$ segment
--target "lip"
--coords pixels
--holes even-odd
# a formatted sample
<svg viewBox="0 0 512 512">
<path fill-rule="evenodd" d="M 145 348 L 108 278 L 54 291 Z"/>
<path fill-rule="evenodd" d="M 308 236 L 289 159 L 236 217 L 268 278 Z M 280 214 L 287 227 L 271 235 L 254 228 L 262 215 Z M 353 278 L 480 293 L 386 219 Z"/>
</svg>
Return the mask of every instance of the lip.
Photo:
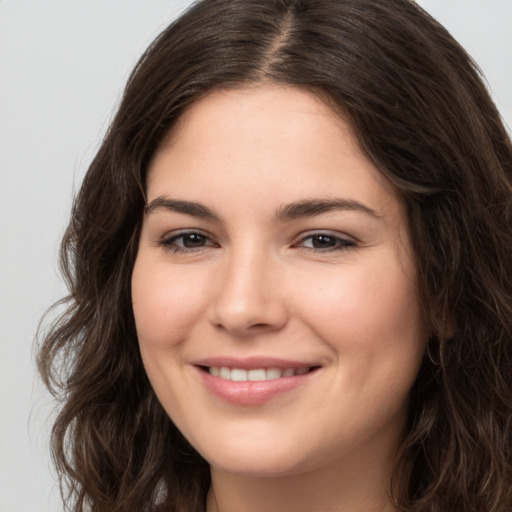
<svg viewBox="0 0 512 512">
<path fill-rule="evenodd" d="M 283 369 L 290 368 L 313 367 L 322 366 L 317 363 L 309 361 L 301 361 L 269 357 L 254 356 L 245 358 L 235 358 L 227 356 L 216 356 L 198 360 L 193 363 L 195 366 L 212 367 L 224 367 L 246 369 L 246 370 L 262 368 L 278 368 Z"/>
<path fill-rule="evenodd" d="M 314 363 L 268 357 L 250 357 L 241 359 L 221 356 L 203 359 L 195 362 L 194 365 L 201 380 L 206 389 L 218 398 L 226 402 L 236 405 L 251 406 L 263 404 L 310 381 L 317 373 L 320 365 Z M 260 381 L 244 381 L 238 382 L 221 378 L 210 374 L 206 371 L 204 367 L 220 367 L 237 368 L 249 370 L 263 368 L 277 368 L 281 369 L 311 367 L 316 369 L 306 374 L 283 377 L 277 379 Z"/>
</svg>

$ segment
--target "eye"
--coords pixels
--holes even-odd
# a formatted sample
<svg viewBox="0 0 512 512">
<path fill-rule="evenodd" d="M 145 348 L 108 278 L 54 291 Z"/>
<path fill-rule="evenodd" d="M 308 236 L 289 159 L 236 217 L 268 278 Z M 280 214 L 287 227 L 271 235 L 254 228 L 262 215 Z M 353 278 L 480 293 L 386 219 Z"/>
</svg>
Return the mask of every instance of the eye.
<svg viewBox="0 0 512 512">
<path fill-rule="evenodd" d="M 335 235 L 331 233 L 325 233 L 322 232 L 310 234 L 302 238 L 295 246 L 304 248 L 310 250 L 321 251 L 328 252 L 326 251 L 344 250 L 352 248 L 357 245 L 354 240 Z"/>
<path fill-rule="evenodd" d="M 213 247 L 217 245 L 206 235 L 200 232 L 194 231 L 185 231 L 166 238 L 160 241 L 159 245 L 174 252 L 192 252 L 207 247 Z"/>
</svg>

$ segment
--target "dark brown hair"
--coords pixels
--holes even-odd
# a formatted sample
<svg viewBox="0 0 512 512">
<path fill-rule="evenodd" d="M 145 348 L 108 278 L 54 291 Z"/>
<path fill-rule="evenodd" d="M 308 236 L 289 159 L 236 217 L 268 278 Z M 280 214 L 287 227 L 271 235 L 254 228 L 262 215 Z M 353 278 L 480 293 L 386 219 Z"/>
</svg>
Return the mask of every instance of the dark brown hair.
<svg viewBox="0 0 512 512">
<path fill-rule="evenodd" d="M 365 152 L 402 195 L 407 207 L 411 236 L 420 273 L 420 294 L 431 335 L 424 361 L 411 395 L 408 428 L 389 490 L 398 509 L 410 512 L 503 512 L 512 510 L 512 144 L 473 62 L 442 26 L 409 0 L 204 0 L 194 5 L 159 36 L 141 58 L 129 80 L 119 110 L 83 182 L 62 244 L 62 268 L 69 287 L 65 311 L 45 333 L 38 359 L 41 376 L 63 405 L 53 428 L 53 453 L 70 510 L 102 512 L 153 511 L 160 502 L 170 511 L 202 512 L 209 483 L 208 465 L 181 436 L 159 404 L 146 377 L 139 354 L 130 296 L 130 282 L 144 205 L 144 183 L 149 161 L 166 133 L 190 104 L 213 88 L 229 88 L 266 80 L 300 87 L 318 93 L 351 123 Z"/>
</svg>

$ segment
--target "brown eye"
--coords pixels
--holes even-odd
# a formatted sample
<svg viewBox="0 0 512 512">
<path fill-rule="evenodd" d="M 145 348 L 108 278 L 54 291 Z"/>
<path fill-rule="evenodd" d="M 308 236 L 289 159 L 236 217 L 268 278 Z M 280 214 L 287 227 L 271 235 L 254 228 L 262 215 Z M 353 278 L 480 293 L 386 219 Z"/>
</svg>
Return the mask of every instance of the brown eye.
<svg viewBox="0 0 512 512">
<path fill-rule="evenodd" d="M 317 235 L 312 237 L 311 238 L 311 244 L 313 248 L 321 249 L 325 249 L 334 247 L 337 245 L 337 241 L 334 237 L 326 235 Z"/>
<path fill-rule="evenodd" d="M 327 233 L 318 233 L 316 234 L 312 234 L 304 237 L 298 245 L 308 249 L 320 251 L 341 250 L 357 246 L 353 240 Z"/>
<path fill-rule="evenodd" d="M 194 231 L 182 232 L 160 241 L 159 244 L 165 248 L 174 252 L 184 252 L 198 250 L 207 247 L 211 247 L 216 246 L 207 235 Z"/>
<path fill-rule="evenodd" d="M 197 233 L 191 233 L 189 234 L 181 235 L 182 242 L 181 245 L 186 248 L 195 248 L 204 246 L 206 244 L 207 240 L 205 236 Z"/>
</svg>

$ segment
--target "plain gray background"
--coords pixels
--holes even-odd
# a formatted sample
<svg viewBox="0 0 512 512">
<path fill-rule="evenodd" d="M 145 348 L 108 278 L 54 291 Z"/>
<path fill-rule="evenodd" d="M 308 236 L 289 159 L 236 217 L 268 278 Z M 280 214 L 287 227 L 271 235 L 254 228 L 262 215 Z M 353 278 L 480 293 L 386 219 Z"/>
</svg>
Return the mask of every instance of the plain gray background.
<svg viewBox="0 0 512 512">
<path fill-rule="evenodd" d="M 39 319 L 46 308 L 65 293 L 57 268 L 58 244 L 66 223 L 72 198 L 110 120 L 129 72 L 144 49 L 168 22 L 192 2 L 185 0 L 0 0 L 0 512 L 56 512 L 62 510 L 50 465 L 47 446 L 52 402 L 38 382 L 33 363 L 33 341 Z M 512 0 L 421 0 L 420 4 L 445 25 L 477 61 L 487 77 L 491 91 L 508 125 L 512 128 Z"/>
</svg>

